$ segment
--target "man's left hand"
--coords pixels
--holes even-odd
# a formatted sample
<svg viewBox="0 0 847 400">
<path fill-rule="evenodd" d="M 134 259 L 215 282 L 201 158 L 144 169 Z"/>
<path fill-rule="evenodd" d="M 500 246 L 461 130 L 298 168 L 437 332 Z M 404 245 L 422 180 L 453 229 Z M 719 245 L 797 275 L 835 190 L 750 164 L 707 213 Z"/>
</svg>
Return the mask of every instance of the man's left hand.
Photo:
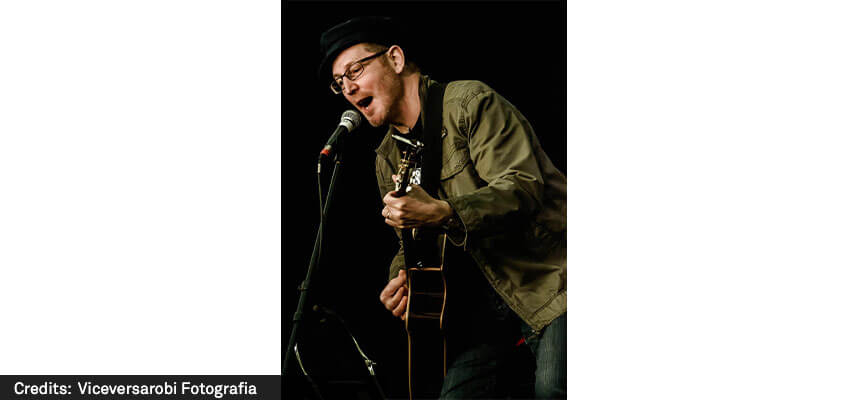
<svg viewBox="0 0 847 400">
<path fill-rule="evenodd" d="M 398 197 L 396 191 L 389 192 L 383 199 L 385 206 L 381 214 L 385 219 L 385 223 L 393 227 L 402 229 L 429 226 L 439 226 L 449 219 L 453 212 L 449 204 L 445 201 L 432 198 L 429 194 L 418 185 L 412 185 L 412 189 L 404 196 Z"/>
</svg>

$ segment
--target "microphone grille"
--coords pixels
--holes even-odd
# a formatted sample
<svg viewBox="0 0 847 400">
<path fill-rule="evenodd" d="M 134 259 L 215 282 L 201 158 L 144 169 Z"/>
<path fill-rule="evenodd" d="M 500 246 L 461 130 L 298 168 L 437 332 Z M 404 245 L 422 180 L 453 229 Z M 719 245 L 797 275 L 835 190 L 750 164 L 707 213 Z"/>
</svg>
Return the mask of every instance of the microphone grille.
<svg viewBox="0 0 847 400">
<path fill-rule="evenodd" d="M 357 128 L 361 122 L 361 115 L 357 111 L 351 110 L 346 110 L 342 115 L 341 119 L 342 123 L 347 120 L 352 126 L 350 129 L 351 131 Z"/>
</svg>

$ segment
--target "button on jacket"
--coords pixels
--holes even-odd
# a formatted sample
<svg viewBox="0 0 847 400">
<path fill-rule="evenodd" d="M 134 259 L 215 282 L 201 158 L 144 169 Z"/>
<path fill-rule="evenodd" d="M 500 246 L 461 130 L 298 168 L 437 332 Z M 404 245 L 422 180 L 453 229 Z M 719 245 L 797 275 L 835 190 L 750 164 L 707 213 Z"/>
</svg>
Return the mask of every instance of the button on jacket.
<svg viewBox="0 0 847 400">
<path fill-rule="evenodd" d="M 516 314 L 535 330 L 539 330 L 566 311 L 566 178 L 552 163 L 542 149 L 530 124 L 516 108 L 484 83 L 477 81 L 454 81 L 446 85 L 442 110 L 442 167 L 438 197 L 448 202 L 460 220 L 463 229 L 451 231 L 448 236 L 453 244 L 463 247 L 473 258 L 487 280 Z M 401 155 L 392 134 L 400 134 L 394 128 L 390 128 L 376 152 L 376 175 L 382 197 L 395 188 L 391 176 L 396 173 Z M 420 87 L 422 114 L 419 121 L 425 121 L 427 91 L 434 81 L 422 75 Z M 389 279 L 395 277 L 404 265 L 402 246 L 391 263 Z"/>
</svg>

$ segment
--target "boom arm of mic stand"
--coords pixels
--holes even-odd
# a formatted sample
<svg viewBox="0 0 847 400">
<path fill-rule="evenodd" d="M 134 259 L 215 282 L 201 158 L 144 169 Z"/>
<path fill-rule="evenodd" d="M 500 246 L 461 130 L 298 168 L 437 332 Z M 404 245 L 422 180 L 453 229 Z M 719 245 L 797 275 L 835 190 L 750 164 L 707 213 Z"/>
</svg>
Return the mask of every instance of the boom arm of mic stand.
<svg viewBox="0 0 847 400">
<path fill-rule="evenodd" d="M 300 324 L 308 297 L 312 275 L 317 267 L 322 244 L 321 241 L 322 235 L 326 228 L 326 222 L 329 210 L 332 203 L 335 187 L 336 179 L 340 172 L 342 164 L 341 159 L 341 151 L 336 153 L 334 166 L 327 195 L 326 202 L 322 211 L 324 216 L 321 221 L 316 237 L 310 262 L 306 273 L 306 277 L 299 287 L 300 293 L 298 305 L 292 320 L 292 328 L 286 353 L 284 360 L 282 375 L 288 375 L 292 364 L 292 355 L 297 339 Z"/>
</svg>

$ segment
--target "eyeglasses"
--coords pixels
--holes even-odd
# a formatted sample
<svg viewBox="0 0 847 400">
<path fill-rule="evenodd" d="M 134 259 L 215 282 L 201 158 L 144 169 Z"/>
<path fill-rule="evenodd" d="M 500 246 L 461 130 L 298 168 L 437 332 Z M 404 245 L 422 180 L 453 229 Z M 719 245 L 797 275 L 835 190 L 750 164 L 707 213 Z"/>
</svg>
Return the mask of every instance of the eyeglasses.
<svg viewBox="0 0 847 400">
<path fill-rule="evenodd" d="M 350 81 L 354 81 L 360 77 L 364 70 L 364 63 L 373 59 L 387 52 L 387 49 L 356 61 L 351 64 L 347 69 L 344 74 L 333 79 L 333 80 L 330 84 L 330 88 L 334 94 L 340 94 L 343 90 L 343 78 L 346 76 Z"/>
</svg>

